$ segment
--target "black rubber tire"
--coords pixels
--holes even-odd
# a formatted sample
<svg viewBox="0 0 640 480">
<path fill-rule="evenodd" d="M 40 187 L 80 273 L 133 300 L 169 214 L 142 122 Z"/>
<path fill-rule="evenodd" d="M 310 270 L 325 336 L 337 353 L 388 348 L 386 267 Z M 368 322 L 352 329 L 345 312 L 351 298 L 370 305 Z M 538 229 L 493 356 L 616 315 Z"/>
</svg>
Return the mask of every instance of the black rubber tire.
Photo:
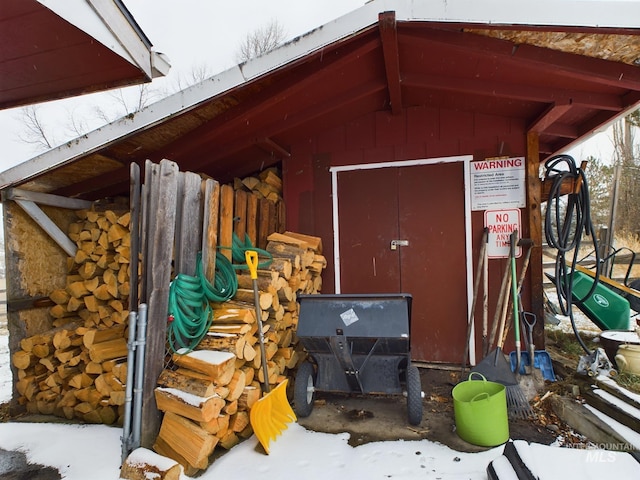
<svg viewBox="0 0 640 480">
<path fill-rule="evenodd" d="M 630 308 L 635 311 L 640 313 L 640 298 L 630 294 L 629 293 L 626 297 L 630 304 Z M 630 283 L 629 286 L 634 289 L 640 291 L 640 279 L 637 279 Z"/>
<path fill-rule="evenodd" d="M 408 420 L 411 425 L 418 425 L 422 422 L 423 410 L 422 395 L 420 374 L 418 368 L 412 365 L 408 365 L 406 372 L 407 407 Z"/>
<path fill-rule="evenodd" d="M 304 361 L 298 368 L 295 379 L 294 394 L 294 411 L 298 417 L 305 417 L 309 416 L 313 408 L 313 404 L 315 399 L 315 392 L 314 388 L 315 384 L 315 372 L 312 363 L 308 361 Z"/>
</svg>

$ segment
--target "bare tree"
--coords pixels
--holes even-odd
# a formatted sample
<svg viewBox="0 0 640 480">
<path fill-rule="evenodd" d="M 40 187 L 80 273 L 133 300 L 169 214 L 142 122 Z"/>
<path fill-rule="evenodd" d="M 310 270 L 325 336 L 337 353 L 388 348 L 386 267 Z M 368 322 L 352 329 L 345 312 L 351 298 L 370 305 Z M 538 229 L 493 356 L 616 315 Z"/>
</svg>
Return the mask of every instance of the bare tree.
<svg viewBox="0 0 640 480">
<path fill-rule="evenodd" d="M 89 129 L 88 123 L 85 118 L 78 114 L 76 109 L 67 109 L 67 124 L 65 128 L 68 134 L 67 136 L 72 138 L 81 136 L 86 133 Z"/>
<path fill-rule="evenodd" d="M 106 123 L 110 123 L 118 118 L 133 114 L 140 111 L 155 100 L 158 94 L 150 88 L 149 84 L 136 85 L 136 95 L 128 95 L 128 91 L 124 89 L 119 89 L 108 92 L 108 95 L 112 101 L 110 104 L 115 107 L 112 112 L 107 111 L 103 106 L 98 106 L 94 107 L 95 114 L 98 118 Z"/>
<path fill-rule="evenodd" d="M 272 19 L 268 24 L 249 33 L 241 44 L 237 53 L 236 58 L 239 63 L 245 62 L 251 59 L 259 56 L 275 48 L 281 44 L 285 37 L 285 32 L 283 28 L 277 21 Z"/>
<path fill-rule="evenodd" d="M 171 92 L 167 92 L 167 96 L 171 93 L 180 91 L 192 85 L 202 82 L 213 75 L 210 66 L 203 64 L 192 66 L 192 70 L 186 75 L 180 74 L 178 78 L 172 83 Z"/>
<path fill-rule="evenodd" d="M 589 167 L 585 171 L 589 187 L 591 218 L 595 225 L 600 226 L 607 224 L 610 212 L 610 193 L 612 186 L 614 168 L 596 157 L 590 156 L 586 159 Z"/>
<path fill-rule="evenodd" d="M 40 151 L 52 148 L 55 144 L 55 139 L 53 135 L 45 124 L 39 111 L 39 106 L 35 105 L 29 105 L 21 109 L 19 119 L 25 127 L 18 137 L 22 142 L 33 145 L 35 150 Z"/>
<path fill-rule="evenodd" d="M 637 145 L 634 145 L 634 127 L 638 126 L 640 118 L 640 112 L 636 111 L 614 125 L 613 131 L 616 160 L 615 168 L 619 170 L 616 178 L 617 198 L 612 199 L 617 204 L 614 209 L 615 213 L 615 225 L 620 231 L 635 234 L 640 234 L 640 187 L 640 156 Z"/>
</svg>

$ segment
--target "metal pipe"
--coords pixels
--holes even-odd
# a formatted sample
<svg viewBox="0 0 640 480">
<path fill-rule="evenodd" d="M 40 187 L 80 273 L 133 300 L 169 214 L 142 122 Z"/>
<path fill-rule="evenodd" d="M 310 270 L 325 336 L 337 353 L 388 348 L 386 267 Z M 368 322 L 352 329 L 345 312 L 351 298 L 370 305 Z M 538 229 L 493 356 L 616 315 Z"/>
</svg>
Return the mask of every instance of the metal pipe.
<svg viewBox="0 0 640 480">
<path fill-rule="evenodd" d="M 132 449 L 140 447 L 141 429 L 142 405 L 144 386 L 144 374 L 146 341 L 147 317 L 147 304 L 140 304 L 139 309 L 137 332 L 136 350 L 135 373 L 134 402 L 133 415 L 132 440 L 131 445 Z"/>
<path fill-rule="evenodd" d="M 136 344 L 136 332 L 137 312 L 133 311 L 129 313 L 128 322 L 129 331 L 128 338 L 127 373 L 127 379 L 125 389 L 124 417 L 122 443 L 122 461 L 123 463 L 130 452 L 132 406 L 134 374 L 134 368 Z"/>
</svg>

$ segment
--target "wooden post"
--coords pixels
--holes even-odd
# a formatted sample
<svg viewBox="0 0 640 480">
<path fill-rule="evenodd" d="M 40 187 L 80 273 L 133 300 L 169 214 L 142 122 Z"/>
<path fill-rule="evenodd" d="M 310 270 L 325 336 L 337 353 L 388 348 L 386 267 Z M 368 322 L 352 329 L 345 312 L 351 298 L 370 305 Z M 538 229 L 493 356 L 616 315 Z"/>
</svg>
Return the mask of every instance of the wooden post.
<svg viewBox="0 0 640 480">
<path fill-rule="evenodd" d="M 167 324 L 169 284 L 171 279 L 171 261 L 173 250 L 175 227 L 177 196 L 178 166 L 173 162 L 162 160 L 159 168 L 151 169 L 151 175 L 145 179 L 145 183 L 152 182 L 151 192 L 158 192 L 151 196 L 147 211 L 148 219 L 148 237 L 147 250 L 143 257 L 147 269 L 148 317 L 143 394 L 141 444 L 145 448 L 152 448 L 160 429 L 160 414 L 156 404 L 154 393 L 158 378 L 164 366 Z"/>
<path fill-rule="evenodd" d="M 529 229 L 529 235 L 533 243 L 529 265 L 531 305 L 531 311 L 536 315 L 537 320 L 534 331 L 534 342 L 538 348 L 544 348 L 544 309 L 543 286 L 542 251 L 542 224 L 541 201 L 541 181 L 539 177 L 539 136 L 537 132 L 527 132 L 527 198 Z"/>
</svg>

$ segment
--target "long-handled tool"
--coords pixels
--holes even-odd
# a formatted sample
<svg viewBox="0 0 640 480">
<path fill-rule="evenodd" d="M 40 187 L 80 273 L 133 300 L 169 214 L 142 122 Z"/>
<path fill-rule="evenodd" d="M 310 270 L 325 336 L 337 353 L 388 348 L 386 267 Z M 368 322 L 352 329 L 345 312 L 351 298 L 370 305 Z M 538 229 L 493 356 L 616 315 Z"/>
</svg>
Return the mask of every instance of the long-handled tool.
<svg viewBox="0 0 640 480">
<path fill-rule="evenodd" d="M 515 248 L 517 240 L 517 231 L 515 230 L 511 233 L 510 250 L 511 281 L 513 304 L 514 331 L 515 333 L 515 342 L 517 365 L 515 372 L 518 374 L 520 369 L 521 355 L 520 325 L 519 314 L 519 305 L 518 284 L 516 272 L 516 267 Z"/>
<path fill-rule="evenodd" d="M 483 232 L 481 248 L 478 258 L 478 262 L 475 275 L 472 302 L 469 315 L 466 340 L 462 362 L 462 368 L 461 375 L 463 374 L 467 363 L 467 359 L 469 352 L 469 348 L 475 315 L 475 308 L 478 295 L 480 280 L 480 274 L 485 272 L 484 266 L 487 262 L 486 257 L 488 230 L 486 227 Z M 484 294 L 486 297 L 486 290 Z"/>
<path fill-rule="evenodd" d="M 262 319 L 262 310 L 260 306 L 258 283 L 257 285 L 258 253 L 254 250 L 245 250 L 245 257 L 253 284 L 255 306 L 262 365 L 264 378 L 264 394 L 252 407 L 250 411 L 250 422 L 256 436 L 267 454 L 269 454 L 269 443 L 288 428 L 286 424 L 297 420 L 296 416 L 288 402 L 286 394 L 287 378 L 272 390 L 270 389 L 268 368 L 267 364 Z"/>
<path fill-rule="evenodd" d="M 520 322 L 519 317 L 519 287 L 516 272 L 516 264 L 515 249 L 518 238 L 517 236 L 518 232 L 514 230 L 511 235 L 510 248 L 511 276 L 512 285 L 513 309 L 516 358 L 516 375 L 519 375 L 521 358 Z M 534 416 L 533 411 L 518 383 L 516 386 L 507 386 L 507 406 L 509 411 L 517 417 L 526 418 Z"/>
<path fill-rule="evenodd" d="M 502 352 L 503 341 L 503 337 L 500 333 L 497 337 L 497 346 L 471 370 L 477 372 L 485 376 L 486 379 L 494 382 L 500 383 L 506 387 L 507 405 L 508 412 L 510 416 L 515 417 L 525 418 L 533 416 L 533 412 L 524 394 L 521 389 L 517 378 Z M 512 244 L 513 248 L 510 251 L 510 260 L 515 261 L 515 241 L 514 237 L 517 238 L 517 232 L 512 237 Z M 506 315 L 501 315 L 499 329 L 502 332 L 506 319 Z M 511 273 L 512 281 L 517 280 L 513 271 L 513 267 L 511 267 Z M 518 310 L 514 307 L 514 311 Z"/>
</svg>

